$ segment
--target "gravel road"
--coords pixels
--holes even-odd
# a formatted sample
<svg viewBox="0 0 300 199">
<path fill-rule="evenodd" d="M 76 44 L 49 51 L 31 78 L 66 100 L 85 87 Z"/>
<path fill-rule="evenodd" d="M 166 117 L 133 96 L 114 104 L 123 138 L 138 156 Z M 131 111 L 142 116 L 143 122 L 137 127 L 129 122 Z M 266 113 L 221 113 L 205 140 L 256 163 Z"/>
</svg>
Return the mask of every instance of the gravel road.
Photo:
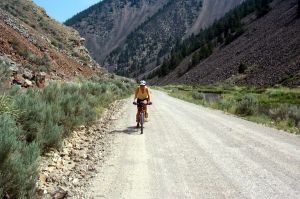
<svg viewBox="0 0 300 199">
<path fill-rule="evenodd" d="M 134 116 L 135 108 L 129 99 L 123 110 L 122 118 L 118 120 L 115 129 L 110 133 L 114 138 L 112 151 L 106 162 L 101 168 L 91 187 L 91 191 L 94 198 L 131 199 L 144 199 L 223 198 L 256 198 L 261 199 L 268 198 L 291 198 L 300 199 L 300 137 L 240 119 L 222 112 L 205 108 L 173 98 L 159 91 L 153 91 L 153 104 L 150 108 L 150 120 L 146 125 L 143 136 L 134 128 L 135 122 Z"/>
</svg>

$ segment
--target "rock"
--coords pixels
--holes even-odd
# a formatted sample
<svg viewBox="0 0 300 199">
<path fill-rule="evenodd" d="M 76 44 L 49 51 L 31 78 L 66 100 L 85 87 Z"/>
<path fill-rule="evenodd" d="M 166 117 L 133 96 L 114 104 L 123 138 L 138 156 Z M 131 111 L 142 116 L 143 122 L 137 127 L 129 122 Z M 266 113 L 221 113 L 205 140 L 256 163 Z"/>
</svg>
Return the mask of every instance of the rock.
<svg viewBox="0 0 300 199">
<path fill-rule="evenodd" d="M 55 169 L 55 165 L 54 167 L 52 163 L 51 165 L 47 165 L 49 166 L 43 170 L 46 171 L 50 173 L 52 173 Z"/>
<path fill-rule="evenodd" d="M 48 177 L 48 175 L 44 173 L 42 174 L 40 174 L 39 179 L 43 184 L 46 184 Z"/>
<path fill-rule="evenodd" d="M 55 192 L 51 194 L 52 199 L 62 199 L 67 197 L 68 193 L 69 192 L 64 189 L 60 187 L 55 191 L 53 191 Z"/>
<path fill-rule="evenodd" d="M 83 125 L 82 125 L 78 128 L 82 131 L 85 130 L 86 127 Z"/>
<path fill-rule="evenodd" d="M 44 72 L 40 72 L 40 76 L 46 76 L 46 73 Z"/>
<path fill-rule="evenodd" d="M 29 87 L 33 86 L 33 83 L 30 81 L 26 79 L 25 78 L 25 82 L 26 86 L 30 86 Z"/>
<path fill-rule="evenodd" d="M 74 185 L 78 185 L 79 184 L 79 180 L 80 179 L 76 178 L 75 179 L 74 178 L 72 182 L 73 184 Z"/>
</svg>

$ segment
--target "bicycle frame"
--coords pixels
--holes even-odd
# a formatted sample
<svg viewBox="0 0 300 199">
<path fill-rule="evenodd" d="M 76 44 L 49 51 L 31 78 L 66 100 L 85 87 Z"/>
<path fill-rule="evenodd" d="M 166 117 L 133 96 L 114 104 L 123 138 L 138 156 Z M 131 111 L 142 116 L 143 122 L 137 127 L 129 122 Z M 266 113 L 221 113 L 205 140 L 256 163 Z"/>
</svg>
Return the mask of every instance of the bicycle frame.
<svg viewBox="0 0 300 199">
<path fill-rule="evenodd" d="M 152 104 L 151 102 L 149 103 L 140 102 L 139 105 L 138 103 L 134 103 L 134 105 L 137 105 L 141 106 L 137 108 L 139 108 L 140 115 L 139 113 L 139 121 L 141 130 L 141 134 L 143 134 L 144 123 L 145 119 L 145 109 L 146 105 L 150 105 Z"/>
</svg>

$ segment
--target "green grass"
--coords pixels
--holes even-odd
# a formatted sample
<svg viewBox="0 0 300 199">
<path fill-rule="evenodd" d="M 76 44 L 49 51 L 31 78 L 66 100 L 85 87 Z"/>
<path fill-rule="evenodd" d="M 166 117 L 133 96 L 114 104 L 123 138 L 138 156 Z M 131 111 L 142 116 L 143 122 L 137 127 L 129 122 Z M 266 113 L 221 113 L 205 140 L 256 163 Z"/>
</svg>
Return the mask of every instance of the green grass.
<svg viewBox="0 0 300 199">
<path fill-rule="evenodd" d="M 153 87 L 156 89 L 166 92 L 171 96 L 200 105 L 217 109 L 237 115 L 251 121 L 264 124 L 296 134 L 300 134 L 300 88 L 266 88 L 244 87 L 221 85 L 198 86 L 178 85 L 170 85 L 162 87 Z M 202 95 L 206 93 L 215 94 L 219 96 L 218 100 L 205 100 Z"/>
</svg>

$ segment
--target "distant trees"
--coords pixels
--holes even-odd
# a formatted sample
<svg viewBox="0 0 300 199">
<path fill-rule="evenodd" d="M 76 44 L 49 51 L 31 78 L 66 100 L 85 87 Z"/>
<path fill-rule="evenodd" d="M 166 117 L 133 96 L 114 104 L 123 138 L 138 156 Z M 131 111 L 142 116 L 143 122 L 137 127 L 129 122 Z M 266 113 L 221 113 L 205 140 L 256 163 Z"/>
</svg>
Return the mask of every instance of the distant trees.
<svg viewBox="0 0 300 199">
<path fill-rule="evenodd" d="M 256 3 L 257 17 L 261 17 L 268 13 L 271 9 L 269 5 L 269 3 L 272 1 L 270 0 L 255 0 L 257 1 Z"/>
<path fill-rule="evenodd" d="M 298 0 L 298 17 L 300 17 L 300 0 Z"/>
<path fill-rule="evenodd" d="M 268 4 L 273 0 L 247 0 L 239 6 L 229 12 L 222 18 L 214 22 L 211 26 L 204 30 L 201 30 L 198 35 L 192 35 L 188 38 L 182 42 L 177 41 L 175 46 L 168 59 L 165 60 L 160 69 L 157 69 L 155 73 L 159 76 L 163 76 L 167 75 L 170 71 L 176 68 L 181 62 L 184 58 L 192 54 L 192 59 L 188 66 L 188 70 L 194 67 L 198 64 L 204 59 L 208 57 L 212 54 L 215 47 L 219 45 L 227 45 L 233 41 L 245 32 L 245 28 L 242 22 L 242 18 L 243 18 L 251 13 L 256 12 L 257 17 L 260 17 L 264 15 L 269 12 L 271 8 Z M 154 73 L 150 75 L 154 77 Z"/>
</svg>

